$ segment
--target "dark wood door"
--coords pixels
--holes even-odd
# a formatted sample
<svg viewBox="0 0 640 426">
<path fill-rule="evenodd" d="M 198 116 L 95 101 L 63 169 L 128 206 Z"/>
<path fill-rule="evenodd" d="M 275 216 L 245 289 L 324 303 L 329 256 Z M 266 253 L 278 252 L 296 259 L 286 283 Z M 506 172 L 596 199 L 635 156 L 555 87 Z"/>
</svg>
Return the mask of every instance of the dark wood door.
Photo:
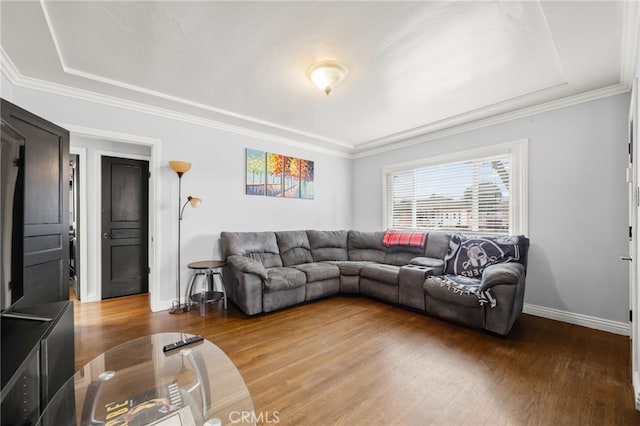
<svg viewBox="0 0 640 426">
<path fill-rule="evenodd" d="M 69 237 L 68 214 L 69 156 L 69 132 L 25 110 L 2 99 L 1 108 L 2 119 L 20 134 L 25 139 L 24 198 L 24 273 L 23 277 L 24 289 L 24 298 L 19 302 L 20 306 L 29 306 L 69 299 Z"/>
<path fill-rule="evenodd" d="M 102 299 L 148 292 L 148 184 L 149 174 L 147 161 L 117 158 L 102 156 Z"/>
</svg>

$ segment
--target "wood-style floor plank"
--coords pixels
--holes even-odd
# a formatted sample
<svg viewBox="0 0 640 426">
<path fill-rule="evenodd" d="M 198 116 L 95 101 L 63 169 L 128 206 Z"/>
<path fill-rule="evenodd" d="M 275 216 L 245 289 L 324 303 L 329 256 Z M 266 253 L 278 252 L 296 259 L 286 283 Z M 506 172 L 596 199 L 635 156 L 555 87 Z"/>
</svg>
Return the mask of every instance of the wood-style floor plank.
<svg viewBox="0 0 640 426">
<path fill-rule="evenodd" d="M 510 335 L 503 337 L 472 330 L 362 297 L 335 297 L 265 315 L 247 317 L 230 304 L 226 312 L 219 302 L 203 319 L 196 310 L 186 314 L 150 313 L 147 294 L 90 303 L 75 303 L 76 369 L 113 346 L 147 334 L 172 331 L 201 334 L 224 350 L 239 369 L 252 395 L 257 415 L 262 424 L 301 425 L 640 425 L 640 414 L 634 410 L 631 376 L 629 338 L 524 314 L 516 323 Z"/>
</svg>

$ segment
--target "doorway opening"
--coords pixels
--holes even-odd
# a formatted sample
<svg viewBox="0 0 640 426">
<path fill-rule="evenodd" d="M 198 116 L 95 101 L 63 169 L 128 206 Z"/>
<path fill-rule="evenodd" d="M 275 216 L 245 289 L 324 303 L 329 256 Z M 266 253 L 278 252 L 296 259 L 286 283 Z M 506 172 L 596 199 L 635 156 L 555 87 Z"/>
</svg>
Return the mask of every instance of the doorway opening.
<svg viewBox="0 0 640 426">
<path fill-rule="evenodd" d="M 70 154 L 70 170 L 69 193 L 69 285 L 70 297 L 77 297 L 80 301 L 80 286 L 83 284 L 80 279 L 80 268 L 81 268 L 79 256 L 80 228 L 80 214 L 79 210 L 80 192 L 80 182 L 79 175 L 80 171 L 79 154 Z"/>
<path fill-rule="evenodd" d="M 158 269 L 156 247 L 159 242 L 159 233 L 160 213 L 157 207 L 157 202 L 159 195 L 159 178 L 154 171 L 158 169 L 158 155 L 160 147 L 160 140 L 152 138 L 81 127 L 62 123 L 61 125 L 70 131 L 71 139 L 70 154 L 78 154 L 76 176 L 78 180 L 76 188 L 79 194 L 77 203 L 76 240 L 74 260 L 76 278 L 75 287 L 78 291 L 77 297 L 82 302 L 90 302 L 102 300 L 102 246 L 103 232 L 101 228 L 101 214 L 102 204 L 100 183 L 102 166 L 101 161 L 102 156 L 141 160 L 146 161 L 150 172 L 148 183 L 148 232 L 145 238 L 147 243 L 147 269 L 149 301 L 151 311 L 159 311 L 166 308 L 160 298 L 158 288 Z"/>
</svg>

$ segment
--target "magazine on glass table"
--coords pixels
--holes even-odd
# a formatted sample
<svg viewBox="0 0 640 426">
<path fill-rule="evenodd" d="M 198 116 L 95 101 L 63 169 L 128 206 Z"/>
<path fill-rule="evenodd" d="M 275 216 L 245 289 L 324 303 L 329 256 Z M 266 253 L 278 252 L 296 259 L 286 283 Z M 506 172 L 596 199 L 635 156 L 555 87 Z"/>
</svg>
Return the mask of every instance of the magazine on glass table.
<svg viewBox="0 0 640 426">
<path fill-rule="evenodd" d="M 195 425 L 193 415 L 189 406 L 185 404 L 178 384 L 174 382 L 166 385 L 160 386 L 125 400 L 111 402 L 105 405 L 105 426 L 145 426 L 150 425 L 173 426 L 188 426 Z"/>
</svg>

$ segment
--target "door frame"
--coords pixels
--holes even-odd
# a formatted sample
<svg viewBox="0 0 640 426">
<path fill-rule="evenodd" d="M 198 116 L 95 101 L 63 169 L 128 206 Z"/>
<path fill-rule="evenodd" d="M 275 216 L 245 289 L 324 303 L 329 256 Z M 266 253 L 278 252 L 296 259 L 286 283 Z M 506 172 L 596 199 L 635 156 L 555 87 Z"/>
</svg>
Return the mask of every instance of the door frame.
<svg viewBox="0 0 640 426">
<path fill-rule="evenodd" d="M 151 266 L 155 264 L 154 250 L 152 246 L 154 240 L 152 236 L 154 233 L 152 223 L 156 223 L 152 217 L 155 213 L 155 200 L 152 202 L 151 190 L 152 184 L 151 180 L 155 173 L 151 173 L 152 167 L 151 158 L 147 156 L 123 153 L 114 151 L 100 150 L 96 150 L 96 159 L 95 182 L 101 182 L 102 178 L 102 167 L 101 160 L 103 156 L 149 161 L 149 168 L 151 175 L 149 182 L 149 218 L 148 229 L 149 265 L 151 272 L 149 276 L 149 294 L 158 294 L 152 286 L 153 278 L 158 275 L 154 273 L 154 268 Z M 96 274 L 99 284 L 96 289 L 96 293 L 98 300 L 102 300 L 102 244 L 96 244 Z M 94 193 L 95 201 L 97 208 L 95 222 L 100 235 L 102 235 L 102 191 L 100 186 Z"/>
<path fill-rule="evenodd" d="M 161 181 L 159 177 L 160 169 L 161 139 L 97 129 L 62 123 L 60 126 L 66 129 L 73 135 L 80 137 L 138 145 L 148 146 L 151 152 L 151 156 L 137 156 L 125 153 L 101 150 L 96 150 L 96 156 L 108 155 L 124 158 L 142 159 L 149 162 L 149 169 L 151 176 L 149 180 L 149 216 L 148 231 L 149 265 L 150 269 L 149 280 L 150 309 L 155 312 L 166 308 L 161 302 L 159 295 L 159 274 L 158 249 L 161 245 L 161 213 L 157 206 L 160 199 Z M 86 206 L 88 199 L 86 167 L 85 174 L 80 173 L 80 196 L 84 203 L 84 216 L 81 202 L 81 225 L 88 226 L 88 220 L 92 221 L 98 229 L 100 222 L 99 215 L 92 218 L 87 217 Z M 97 268 L 93 274 L 99 282 L 101 279 L 101 248 L 99 245 L 92 256 Z M 88 252 L 87 231 L 81 239 L 81 260 L 87 261 L 89 257 Z M 97 291 L 89 301 L 88 293 L 80 302 L 100 301 L 102 297 L 102 283 L 96 286 Z M 101 191 L 99 187 L 91 196 L 91 202 L 98 206 L 98 214 L 101 210 Z M 99 161 L 95 170 L 96 182 L 101 181 L 101 165 Z M 83 286 L 85 294 L 87 290 L 87 285 Z M 87 271 L 84 267 L 86 278 Z"/>
<path fill-rule="evenodd" d="M 81 284 L 79 297 L 82 302 L 88 299 L 88 290 L 87 286 L 88 278 L 87 270 L 88 262 L 88 252 L 87 248 L 88 244 L 87 223 L 87 202 L 86 198 L 87 174 L 87 152 L 86 148 L 78 147 L 70 147 L 70 154 L 78 155 L 79 171 L 78 175 L 79 191 L 79 203 L 77 215 L 79 219 L 78 242 L 76 254 L 78 258 L 79 270 L 78 279 Z"/>
<path fill-rule="evenodd" d="M 640 156 L 638 151 L 640 150 L 638 125 L 640 127 L 640 110 L 638 94 L 638 79 L 634 78 L 632 85 L 631 97 L 628 121 L 629 139 L 633 141 L 632 152 L 632 166 L 628 173 L 628 178 L 630 185 L 629 207 L 630 225 L 632 229 L 632 237 L 629 244 L 631 261 L 629 269 L 629 301 L 631 316 L 631 356 L 632 380 L 635 406 L 636 410 L 640 410 L 640 325 L 638 320 L 640 315 L 640 292 L 638 288 L 638 279 L 640 275 L 640 239 L 637 234 L 640 230 L 639 222 L 640 214 L 639 208 L 640 202 Z"/>
</svg>

